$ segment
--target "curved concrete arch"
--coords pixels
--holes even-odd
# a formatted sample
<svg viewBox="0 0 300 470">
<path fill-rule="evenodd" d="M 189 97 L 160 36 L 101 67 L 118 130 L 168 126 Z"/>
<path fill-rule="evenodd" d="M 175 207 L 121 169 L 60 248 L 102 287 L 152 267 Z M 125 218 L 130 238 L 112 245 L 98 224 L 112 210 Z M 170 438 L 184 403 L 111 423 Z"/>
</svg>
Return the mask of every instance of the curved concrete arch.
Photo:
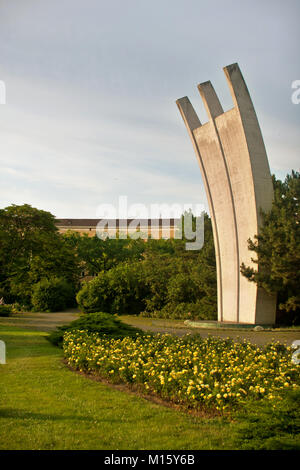
<svg viewBox="0 0 300 470">
<path fill-rule="evenodd" d="M 271 296 L 241 275 L 240 266 L 242 262 L 252 266 L 251 255 L 248 249 L 247 240 L 260 232 L 260 210 L 268 211 L 271 207 L 273 195 L 272 182 L 265 147 L 254 108 L 245 82 L 237 63 L 224 68 L 234 104 L 233 108 L 225 113 L 210 81 L 202 83 L 198 87 L 209 118 L 208 122 L 202 125 L 187 97 L 176 101 L 192 141 L 204 182 L 212 220 L 216 255 L 218 287 L 218 321 L 271 324 L 275 322 L 276 297 Z"/>
<path fill-rule="evenodd" d="M 223 317 L 222 280 L 222 273 L 219 241 L 218 228 L 216 222 L 214 202 L 211 192 L 210 184 L 204 163 L 201 157 L 197 142 L 193 132 L 197 129 L 201 128 L 201 123 L 192 105 L 187 97 L 184 97 L 176 101 L 178 107 L 190 136 L 197 158 L 202 176 L 207 197 L 212 223 L 216 258 L 217 272 L 218 305 L 218 311 L 221 318 Z"/>
</svg>

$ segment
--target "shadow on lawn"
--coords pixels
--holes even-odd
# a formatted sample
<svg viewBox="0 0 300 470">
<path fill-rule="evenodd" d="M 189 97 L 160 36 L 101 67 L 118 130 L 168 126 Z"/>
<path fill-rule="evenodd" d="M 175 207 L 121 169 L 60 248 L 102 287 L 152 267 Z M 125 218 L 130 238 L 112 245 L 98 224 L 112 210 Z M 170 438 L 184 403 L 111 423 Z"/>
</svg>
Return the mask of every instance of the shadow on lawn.
<svg viewBox="0 0 300 470">
<path fill-rule="evenodd" d="M 81 416 L 71 415 L 73 416 L 67 415 L 58 415 L 39 413 L 11 408 L 2 408 L 0 411 L 0 418 L 24 419 L 47 420 L 51 420 L 55 421 L 64 420 L 88 421 L 95 421 L 95 418 L 91 417 Z"/>
</svg>

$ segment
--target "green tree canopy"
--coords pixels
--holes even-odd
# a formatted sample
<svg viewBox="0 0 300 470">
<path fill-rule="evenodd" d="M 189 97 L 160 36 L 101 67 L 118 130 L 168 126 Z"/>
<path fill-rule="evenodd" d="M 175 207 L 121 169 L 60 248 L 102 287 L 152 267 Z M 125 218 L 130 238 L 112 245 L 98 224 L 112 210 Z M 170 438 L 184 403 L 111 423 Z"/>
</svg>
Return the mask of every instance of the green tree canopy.
<svg viewBox="0 0 300 470">
<path fill-rule="evenodd" d="M 90 237 L 86 234 L 82 234 L 70 230 L 64 234 L 64 238 L 67 245 L 73 249 L 74 249 L 82 270 L 87 274 L 85 275 L 93 276 L 97 275 L 99 272 L 108 270 L 127 260 L 131 260 L 132 261 L 140 259 L 145 249 L 145 242 L 140 239 L 134 240 L 129 238 L 125 239 L 100 239 L 97 235 Z"/>
<path fill-rule="evenodd" d="M 256 264 L 259 259 L 259 271 L 242 263 L 241 271 L 249 280 L 256 283 L 270 293 L 276 293 L 278 297 L 278 321 L 298 322 L 300 317 L 300 296 L 299 292 L 300 282 L 300 227 L 299 212 L 300 190 L 300 176 L 298 172 L 292 171 L 283 182 L 273 176 L 274 194 L 274 199 L 271 211 L 263 214 L 263 226 L 259 235 L 248 241 L 249 249 L 257 255 L 253 260 Z"/>
<path fill-rule="evenodd" d="M 0 286 L 5 296 L 7 301 L 17 301 L 29 306 L 33 285 L 44 278 L 48 279 L 58 275 L 74 286 L 78 281 L 78 270 L 77 261 L 74 253 L 64 241 L 55 224 L 55 218 L 51 213 L 34 208 L 27 204 L 19 205 L 13 205 L 0 210 Z"/>
</svg>

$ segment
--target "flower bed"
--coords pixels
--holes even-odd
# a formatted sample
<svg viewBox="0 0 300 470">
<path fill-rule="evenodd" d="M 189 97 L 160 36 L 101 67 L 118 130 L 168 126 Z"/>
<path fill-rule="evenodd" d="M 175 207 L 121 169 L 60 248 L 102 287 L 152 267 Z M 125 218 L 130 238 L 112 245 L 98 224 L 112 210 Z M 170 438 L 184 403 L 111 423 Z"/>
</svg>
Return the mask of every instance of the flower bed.
<svg viewBox="0 0 300 470">
<path fill-rule="evenodd" d="M 223 410 L 252 399 L 266 398 L 273 401 L 274 405 L 286 389 L 300 387 L 299 367 L 291 362 L 292 350 L 279 343 L 272 343 L 262 349 L 246 342 L 236 343 L 231 340 L 212 337 L 205 339 L 188 335 L 182 338 L 174 337 L 170 335 L 137 335 L 136 338 L 112 339 L 82 331 L 66 332 L 64 338 L 64 354 L 70 366 L 81 371 L 97 374 L 114 382 L 121 382 L 129 384 L 138 384 L 142 389 L 156 394 L 165 399 L 197 408 L 205 406 Z"/>
</svg>

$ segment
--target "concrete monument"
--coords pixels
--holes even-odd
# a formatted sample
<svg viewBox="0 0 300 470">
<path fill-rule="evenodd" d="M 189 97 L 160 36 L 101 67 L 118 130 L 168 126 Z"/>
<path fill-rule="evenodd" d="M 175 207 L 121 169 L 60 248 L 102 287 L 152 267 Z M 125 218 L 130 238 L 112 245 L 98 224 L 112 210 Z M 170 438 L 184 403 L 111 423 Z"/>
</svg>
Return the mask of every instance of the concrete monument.
<svg viewBox="0 0 300 470">
<path fill-rule="evenodd" d="M 177 103 L 193 144 L 200 167 L 208 201 L 213 229 L 217 269 L 218 301 L 218 321 L 223 322 L 258 324 L 275 324 L 276 297 L 268 294 L 261 288 L 240 274 L 240 266 L 243 262 L 249 266 L 253 266 L 247 240 L 260 232 L 261 222 L 260 210 L 267 211 L 271 209 L 273 196 L 272 181 L 265 148 L 257 117 L 247 87 L 237 63 L 224 68 L 234 105 L 229 111 L 224 112 L 211 82 L 203 82 L 198 87 L 210 121 L 202 125 L 195 111 L 187 97 L 179 99 Z"/>
</svg>

